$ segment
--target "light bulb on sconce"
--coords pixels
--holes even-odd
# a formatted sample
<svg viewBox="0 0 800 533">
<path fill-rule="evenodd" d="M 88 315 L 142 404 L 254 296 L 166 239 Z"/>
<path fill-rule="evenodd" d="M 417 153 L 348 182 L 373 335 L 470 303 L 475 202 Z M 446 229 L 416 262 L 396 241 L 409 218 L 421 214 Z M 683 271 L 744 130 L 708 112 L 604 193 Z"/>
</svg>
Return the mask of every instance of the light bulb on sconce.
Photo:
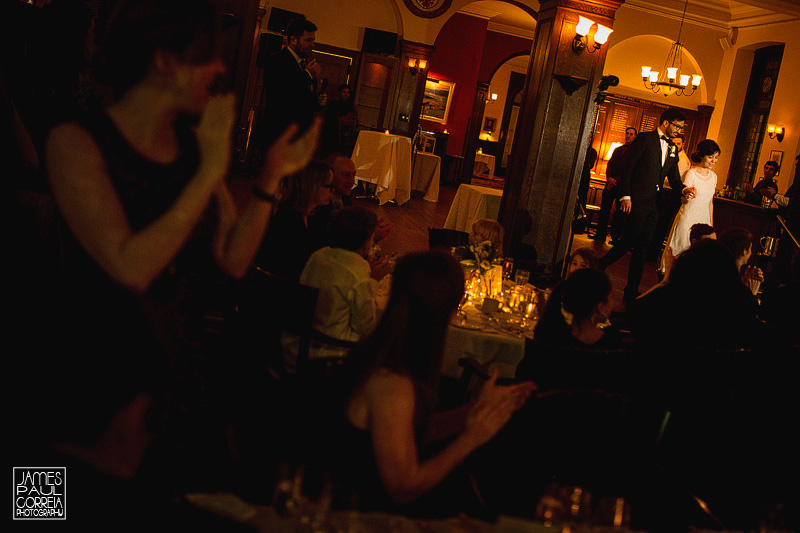
<svg viewBox="0 0 800 533">
<path fill-rule="evenodd" d="M 592 53 L 600 49 L 602 45 L 606 43 L 613 30 L 598 23 L 594 38 L 594 43 L 592 47 L 588 47 L 588 36 L 590 29 L 594 26 L 595 22 L 583 16 L 579 16 L 579 21 L 575 30 L 576 34 L 572 43 L 572 48 L 575 53 L 581 53 L 588 48 L 588 52 Z"/>
<path fill-rule="evenodd" d="M 498 98 L 498 94 L 496 93 L 490 93 L 486 99 L 486 103 L 488 104 L 492 104 L 496 102 Z"/>
<path fill-rule="evenodd" d="M 412 76 L 416 76 L 420 72 L 424 71 L 427 66 L 427 61 L 413 58 L 408 58 L 408 67 L 409 71 Z"/>
<path fill-rule="evenodd" d="M 785 131 L 783 126 L 774 124 L 768 124 L 767 132 L 770 139 L 777 139 L 778 143 L 783 141 Z"/>
</svg>

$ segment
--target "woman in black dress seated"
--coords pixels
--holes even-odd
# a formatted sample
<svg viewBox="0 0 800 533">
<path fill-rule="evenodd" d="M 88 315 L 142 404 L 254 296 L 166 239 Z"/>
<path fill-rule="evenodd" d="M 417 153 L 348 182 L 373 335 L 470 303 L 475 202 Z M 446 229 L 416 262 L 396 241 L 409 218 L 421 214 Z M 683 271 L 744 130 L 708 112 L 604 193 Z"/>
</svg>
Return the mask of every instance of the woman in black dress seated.
<svg viewBox="0 0 800 533">
<path fill-rule="evenodd" d="M 340 462 L 347 465 L 345 474 L 356 486 L 359 507 L 363 509 L 403 510 L 402 506 L 418 499 L 438 485 L 473 452 L 491 439 L 524 403 L 533 389 L 533 384 L 528 382 L 506 387 L 495 385 L 496 375 L 485 385 L 477 403 L 434 415 L 446 329 L 463 293 L 463 270 L 450 254 L 432 252 L 409 255 L 398 261 L 394 274 L 391 296 L 387 308 L 373 334 L 351 355 L 356 366 L 355 381 L 345 405 L 346 437 L 341 447 L 352 460 Z M 421 458 L 423 443 L 450 437 L 455 437 L 438 452 L 427 458 Z M 465 501 L 451 492 L 447 498 L 463 506 Z M 436 511 L 447 514 L 453 508 L 442 504 Z"/>
<path fill-rule="evenodd" d="M 257 256 L 256 264 L 271 273 L 294 281 L 298 280 L 312 252 L 316 249 L 321 237 L 313 234 L 308 225 L 309 216 L 316 207 L 328 205 L 332 196 L 333 170 L 328 164 L 313 160 L 304 170 L 288 179 L 286 197 L 279 204 Z"/>
<path fill-rule="evenodd" d="M 599 270 L 585 268 L 574 271 L 554 289 L 546 305 L 545 310 L 535 330 L 534 336 L 535 342 L 574 348 L 617 349 L 622 347 L 622 341 L 618 329 L 611 325 L 608 318 L 612 309 L 610 298 L 612 286 L 608 276 Z"/>
</svg>

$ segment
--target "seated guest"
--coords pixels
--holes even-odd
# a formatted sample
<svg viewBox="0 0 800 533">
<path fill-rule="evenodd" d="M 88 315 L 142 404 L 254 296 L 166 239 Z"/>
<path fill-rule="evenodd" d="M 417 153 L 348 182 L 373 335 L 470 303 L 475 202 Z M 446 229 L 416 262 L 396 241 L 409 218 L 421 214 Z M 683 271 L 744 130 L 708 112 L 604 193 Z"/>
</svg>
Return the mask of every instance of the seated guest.
<svg viewBox="0 0 800 533">
<path fill-rule="evenodd" d="M 280 202 L 256 257 L 256 264 L 271 273 L 292 280 L 297 281 L 313 249 L 315 238 L 308 226 L 309 216 L 316 207 L 328 205 L 331 198 L 333 186 L 333 174 L 330 165 L 313 160 L 304 170 L 288 179 L 286 197 Z"/>
<path fill-rule="evenodd" d="M 330 246 L 318 250 L 312 254 L 300 277 L 300 283 L 320 289 L 312 326 L 318 331 L 333 338 L 348 341 L 356 341 L 372 329 L 377 316 L 375 294 L 378 282 L 388 274 L 389 262 L 384 259 L 377 259 L 372 264 L 366 260 L 373 244 L 373 236 L 377 223 L 377 216 L 367 207 L 353 206 L 343 208 L 334 214 L 330 227 Z M 346 355 L 346 348 L 320 345 L 312 342 L 310 358 Z M 297 339 L 287 339 L 283 347 L 288 368 L 294 367 L 297 354 Z"/>
<path fill-rule="evenodd" d="M 716 233 L 714 229 L 711 225 L 702 223 L 698 223 L 691 226 L 690 231 L 689 237 L 690 241 L 690 245 L 692 245 L 698 241 L 705 238 L 716 239 L 717 237 Z"/>
<path fill-rule="evenodd" d="M 590 347 L 600 349 L 615 349 L 623 347 L 619 331 L 611 325 L 608 319 L 612 309 L 610 298 L 612 286 L 607 274 L 593 268 L 583 268 L 571 272 L 568 277 L 555 288 L 547 302 L 544 313 L 535 330 L 535 338 L 537 342 L 574 347 Z"/>
<path fill-rule="evenodd" d="M 333 169 L 333 176 L 331 196 L 331 200 L 328 205 L 319 205 L 309 217 L 309 227 L 314 235 L 320 238 L 315 244 L 315 250 L 326 245 L 327 233 L 332 214 L 343 207 L 353 205 L 352 193 L 355 183 L 356 168 L 351 158 L 341 153 L 331 153 L 323 161 Z M 374 236 L 375 243 L 380 242 L 387 234 L 392 226 L 379 219 Z"/>
<path fill-rule="evenodd" d="M 761 327 L 760 322 L 757 318 L 755 300 L 741 281 L 736 265 L 727 249 L 718 240 L 702 239 L 676 258 L 668 281 L 632 302 L 628 309 L 628 320 L 637 342 L 650 346 L 668 349 L 699 348 L 743 348 L 752 346 Z M 687 312 L 691 314 L 692 319 L 687 319 Z"/>
<path fill-rule="evenodd" d="M 715 239 L 717 238 L 715 230 L 711 225 L 703 223 L 696 223 L 690 227 L 689 240 L 690 246 L 703 239 Z M 669 248 L 666 248 L 663 255 L 664 263 L 664 270 L 662 279 L 654 288 L 668 281 L 669 273 L 675 260 L 675 256 L 671 252 Z"/>
<path fill-rule="evenodd" d="M 345 405 L 346 432 L 344 441 L 340 443 L 347 460 L 337 459 L 346 481 L 355 485 L 359 506 L 363 509 L 403 510 L 402 505 L 413 502 L 436 487 L 469 455 L 491 439 L 524 403 L 534 388 L 530 382 L 505 387 L 496 385 L 496 374 L 485 384 L 477 402 L 434 416 L 446 331 L 463 293 L 464 281 L 462 268 L 453 257 L 445 253 L 430 252 L 407 255 L 398 261 L 387 308 L 373 333 L 350 356 L 355 364 L 354 384 Z M 443 430 L 445 418 L 450 420 L 457 436 L 437 453 L 427 458 L 422 457 L 422 445 L 435 437 L 430 430 Z M 464 507 L 464 500 L 455 500 Z"/>
<path fill-rule="evenodd" d="M 492 257 L 497 258 L 502 257 L 502 244 L 504 232 L 503 228 L 497 221 L 489 219 L 478 219 L 473 223 L 469 239 L 471 245 L 475 245 L 487 241 L 492 243 Z"/>
<path fill-rule="evenodd" d="M 599 259 L 594 251 L 590 248 L 585 247 L 575 250 L 571 255 L 567 271 L 568 275 L 577 270 L 588 268 L 597 269 L 599 264 Z"/>
<path fill-rule="evenodd" d="M 753 244 L 753 236 L 748 230 L 741 228 L 735 228 L 728 231 L 721 236 L 719 240 L 731 254 L 734 259 L 742 281 L 754 296 L 758 294 L 761 284 L 764 280 L 763 274 L 760 268 L 747 264 L 751 257 Z"/>
</svg>

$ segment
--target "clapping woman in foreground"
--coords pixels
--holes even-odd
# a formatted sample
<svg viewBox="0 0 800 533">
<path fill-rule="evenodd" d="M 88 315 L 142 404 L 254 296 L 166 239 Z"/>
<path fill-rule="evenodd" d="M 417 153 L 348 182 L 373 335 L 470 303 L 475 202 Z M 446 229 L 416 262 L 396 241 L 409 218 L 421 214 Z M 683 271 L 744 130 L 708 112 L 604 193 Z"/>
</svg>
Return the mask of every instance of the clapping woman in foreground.
<svg viewBox="0 0 800 533">
<path fill-rule="evenodd" d="M 434 415 L 446 332 L 451 318 L 463 294 L 464 281 L 462 268 L 451 255 L 437 253 L 420 253 L 404 257 L 397 263 L 388 306 L 374 332 L 352 355 L 359 368 L 355 385 L 344 409 L 351 440 L 347 448 L 362 468 L 354 467 L 360 507 L 367 509 L 394 508 L 414 501 L 438 485 L 474 451 L 492 439 L 525 402 L 534 388 L 531 381 L 506 387 L 496 385 L 496 372 L 485 385 L 476 403 L 444 413 Z M 436 454 L 424 459 L 420 456 L 423 444 L 437 437 L 447 436 L 446 427 L 455 428 L 454 438 Z"/>
</svg>

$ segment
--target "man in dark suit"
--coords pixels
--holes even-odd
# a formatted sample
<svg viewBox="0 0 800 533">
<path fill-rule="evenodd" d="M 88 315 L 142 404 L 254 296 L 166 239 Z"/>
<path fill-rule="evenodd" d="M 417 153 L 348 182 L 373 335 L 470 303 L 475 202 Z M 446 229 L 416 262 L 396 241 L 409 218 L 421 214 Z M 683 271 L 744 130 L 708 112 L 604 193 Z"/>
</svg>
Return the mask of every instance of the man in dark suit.
<svg viewBox="0 0 800 533">
<path fill-rule="evenodd" d="M 695 193 L 694 188 L 683 187 L 678 168 L 678 151 L 671 138 L 684 130 L 685 118 L 680 112 L 674 109 L 668 109 L 660 116 L 660 125 L 656 130 L 639 134 L 631 144 L 619 177 L 617 192 L 618 204 L 623 212 L 628 213 L 626 224 L 622 238 L 600 261 L 600 266 L 604 269 L 631 250 L 631 256 L 627 284 L 624 291 L 624 300 L 633 300 L 639 295 L 638 290 L 644 268 L 645 256 L 658 220 L 657 193 L 666 177 L 672 188 L 687 198 L 693 197 Z"/>
<path fill-rule="evenodd" d="M 600 212 L 598 216 L 597 231 L 593 239 L 604 243 L 607 237 L 610 215 L 613 204 L 616 199 L 617 182 L 625 156 L 637 134 L 636 127 L 627 127 L 625 131 L 625 144 L 616 148 L 608 161 L 606 169 L 606 184 L 603 192 Z M 616 212 L 612 224 L 611 232 L 612 238 L 612 245 L 615 244 L 621 233 L 624 222 L 624 215 L 620 212 Z"/>
<path fill-rule="evenodd" d="M 289 23 L 286 32 L 287 44 L 279 51 L 268 58 L 264 70 L 264 93 L 265 105 L 256 137 L 256 141 L 262 149 L 266 149 L 290 124 L 297 123 L 301 132 L 310 126 L 315 114 L 326 104 L 327 96 L 323 93 L 317 93 L 321 67 L 310 55 L 314 48 L 317 26 L 305 19 L 295 19 Z"/>
</svg>

